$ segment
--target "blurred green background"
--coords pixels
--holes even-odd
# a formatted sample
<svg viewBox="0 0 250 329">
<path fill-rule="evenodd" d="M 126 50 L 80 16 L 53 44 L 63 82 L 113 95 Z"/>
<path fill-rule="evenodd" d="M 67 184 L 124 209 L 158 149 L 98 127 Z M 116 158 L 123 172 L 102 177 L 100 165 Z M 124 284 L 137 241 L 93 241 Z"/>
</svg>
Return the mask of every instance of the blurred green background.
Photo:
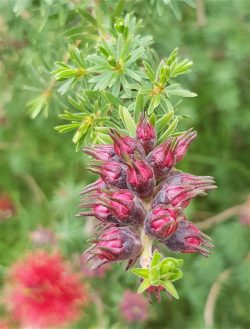
<svg viewBox="0 0 250 329">
<path fill-rule="evenodd" d="M 213 175 L 219 187 L 205 198 L 194 201 L 188 211 L 189 218 L 197 223 L 225 211 L 219 218 L 223 221 L 218 224 L 211 224 L 206 231 L 214 240 L 216 248 L 209 260 L 193 255 L 184 255 L 184 278 L 177 285 L 181 300 L 170 302 L 164 296 L 161 304 L 155 303 L 149 307 L 148 320 L 142 323 L 133 323 L 134 328 L 156 329 L 203 329 L 209 324 L 206 316 L 213 314 L 212 328 L 229 329 L 250 329 L 249 303 L 250 299 L 250 205 L 246 203 L 250 189 L 250 42 L 250 4 L 248 0 L 199 0 L 195 1 L 131 0 L 124 2 L 124 13 L 131 12 L 144 21 L 144 34 L 151 34 L 155 40 L 153 46 L 160 57 L 168 55 L 177 46 L 181 54 L 194 62 L 192 73 L 182 79 L 183 86 L 197 93 L 198 97 L 185 100 L 179 107 L 180 114 L 190 116 L 182 122 L 183 128 L 193 127 L 198 131 L 198 135 L 180 169 L 199 175 Z M 72 41 L 64 33 L 70 27 L 84 24 L 77 16 L 77 7 L 97 8 L 103 12 L 104 22 L 119 1 L 43 0 L 0 0 L 0 7 L 0 230 L 0 286 L 9 265 L 26 253 L 44 244 L 34 238 L 34 231 L 44 228 L 51 230 L 56 238 L 56 246 L 50 247 L 59 249 L 74 265 L 78 256 L 86 248 L 86 240 L 93 230 L 87 221 L 74 218 L 79 200 L 78 194 L 85 185 L 94 179 L 84 168 L 84 157 L 81 152 L 76 153 L 69 135 L 58 134 L 53 128 L 59 123 L 58 113 L 65 109 L 65 103 L 54 88 L 48 104 L 48 117 L 40 116 L 34 120 L 30 119 L 26 104 L 45 92 L 52 80 L 50 73 L 55 67 L 54 63 L 65 56 L 67 44 Z M 115 265 L 101 278 L 85 278 L 93 295 L 98 296 L 98 302 L 91 300 L 80 321 L 71 328 L 125 329 L 131 327 L 120 310 L 124 289 L 136 290 L 137 280 L 131 274 L 125 273 L 122 265 Z M 0 319 L 6 317 L 5 308 L 0 307 Z M 212 299 L 212 306 L 207 304 L 209 294 Z"/>
</svg>

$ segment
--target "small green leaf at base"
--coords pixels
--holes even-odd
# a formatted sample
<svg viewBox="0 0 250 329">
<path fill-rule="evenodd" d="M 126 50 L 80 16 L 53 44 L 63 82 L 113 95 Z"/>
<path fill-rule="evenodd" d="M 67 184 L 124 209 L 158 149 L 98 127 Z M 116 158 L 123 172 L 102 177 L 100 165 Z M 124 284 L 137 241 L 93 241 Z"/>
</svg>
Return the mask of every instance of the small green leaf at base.
<svg viewBox="0 0 250 329">
<path fill-rule="evenodd" d="M 131 272 L 140 277 L 148 279 L 149 275 L 149 270 L 145 268 L 135 268 L 131 270 Z"/>
<path fill-rule="evenodd" d="M 169 281 L 162 281 L 161 285 L 165 288 L 166 291 L 174 297 L 174 298 L 179 299 L 179 297 L 178 293 L 176 289 L 172 283 L 172 282 L 168 280 Z"/>
<path fill-rule="evenodd" d="M 148 289 L 151 285 L 151 283 L 149 279 L 145 279 L 141 284 L 138 289 L 138 293 L 141 293 Z"/>
</svg>

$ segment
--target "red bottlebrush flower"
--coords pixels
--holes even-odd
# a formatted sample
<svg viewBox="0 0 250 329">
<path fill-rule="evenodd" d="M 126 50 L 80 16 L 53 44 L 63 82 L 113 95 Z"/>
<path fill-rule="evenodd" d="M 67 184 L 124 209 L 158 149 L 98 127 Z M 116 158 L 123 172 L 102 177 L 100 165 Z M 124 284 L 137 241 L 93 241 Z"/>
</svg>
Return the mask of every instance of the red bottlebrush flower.
<svg viewBox="0 0 250 329">
<path fill-rule="evenodd" d="M 144 226 L 146 234 L 150 236 L 159 240 L 165 240 L 175 232 L 178 226 L 178 218 L 181 209 L 170 206 L 159 205 L 152 209 L 148 214 L 145 220 Z"/>
<path fill-rule="evenodd" d="M 49 229 L 43 227 L 39 227 L 39 228 L 31 232 L 30 237 L 31 240 L 33 244 L 34 244 L 37 246 L 52 245 L 56 243 L 56 237 L 54 233 L 54 232 Z"/>
<path fill-rule="evenodd" d="M 12 201 L 8 195 L 4 194 L 2 195 L 0 195 L 0 220 L 5 220 L 11 218 L 16 212 L 15 206 L 14 205 Z"/>
<path fill-rule="evenodd" d="M 197 180 L 194 179 L 195 176 L 190 175 L 188 180 L 186 175 L 190 174 L 181 174 L 175 175 L 167 179 L 167 183 L 163 184 L 160 191 L 156 195 L 151 206 L 154 207 L 159 204 L 170 204 L 174 206 L 185 208 L 190 204 L 190 200 L 198 196 L 202 196 L 206 195 L 206 191 L 216 188 L 216 187 L 212 178 L 208 176 L 205 176 L 201 179 L 202 176 L 197 176 Z M 191 180 L 190 176 L 194 177 Z"/>
<path fill-rule="evenodd" d="M 115 154 L 113 145 L 107 145 L 103 144 L 105 145 L 98 145 L 91 147 L 84 147 L 83 150 L 85 153 L 91 156 L 97 160 L 106 161 L 112 160 L 116 160 L 116 154 Z"/>
<path fill-rule="evenodd" d="M 175 154 L 175 150 L 176 144 L 175 144 L 173 139 L 171 138 L 164 143 L 158 146 L 152 151 L 151 151 L 147 157 L 147 161 L 152 168 L 153 168 L 155 176 L 157 179 L 165 176 L 175 164 L 176 163 Z"/>
<path fill-rule="evenodd" d="M 30 255 L 25 259 L 17 263 L 11 268 L 9 288 L 7 292 L 7 304 L 15 320 L 20 322 L 21 326 L 29 326 L 37 328 L 46 328 L 66 325 L 73 322 L 79 317 L 81 306 L 85 303 L 86 297 L 85 288 L 81 283 L 77 274 L 71 271 L 58 254 L 50 255 L 44 251 L 40 251 Z"/>
<path fill-rule="evenodd" d="M 178 162 L 182 160 L 185 156 L 189 147 L 192 142 L 196 137 L 198 133 L 191 128 L 182 135 L 178 137 L 177 136 L 176 145 L 177 143 L 175 151 L 176 162 Z"/>
<path fill-rule="evenodd" d="M 104 232 L 99 238 L 95 240 L 95 244 L 86 251 L 83 257 L 83 261 L 88 261 L 95 258 L 95 263 L 93 269 L 97 268 L 102 265 L 110 262 L 124 260 L 129 260 L 128 265 L 132 264 L 137 258 L 141 251 L 141 243 L 139 238 L 132 230 L 128 228 L 118 227 L 110 227 L 104 231 Z"/>
<path fill-rule="evenodd" d="M 10 328 L 7 322 L 0 320 L 0 329 L 10 329 Z"/>
<path fill-rule="evenodd" d="M 125 188 L 127 187 L 126 182 L 126 168 L 123 164 L 113 161 L 103 161 L 98 164 L 94 164 L 90 167 L 88 168 L 93 172 L 99 174 L 104 182 L 109 185 L 115 186 L 119 188 Z"/>
<path fill-rule="evenodd" d="M 114 150 L 117 155 L 120 159 L 123 155 L 127 155 L 132 156 L 136 153 L 140 155 L 141 157 L 145 157 L 145 153 L 143 148 L 141 144 L 138 141 L 131 137 L 124 135 L 122 135 L 112 128 L 110 131 L 110 135 L 114 142 Z"/>
<path fill-rule="evenodd" d="M 156 184 L 154 174 L 152 169 L 145 161 L 136 159 L 134 162 L 133 160 L 129 163 L 127 163 L 128 168 L 127 173 L 127 184 L 130 189 L 136 193 L 139 197 L 143 198 L 147 198 L 153 195 L 155 184 Z"/>
<path fill-rule="evenodd" d="M 145 114 L 143 114 L 140 119 L 140 121 L 137 127 L 136 133 L 136 137 L 143 147 L 145 152 L 147 154 L 153 150 L 156 144 L 156 133 L 154 128 L 151 124 L 150 121 L 149 123 L 145 117 Z"/>
<path fill-rule="evenodd" d="M 137 225 L 142 223 L 146 216 L 146 211 L 143 206 L 139 198 L 132 192 L 126 189 L 110 189 L 106 190 L 105 197 L 101 196 L 99 198 L 104 206 L 108 208 L 112 214 L 120 224 L 132 224 Z"/>
<path fill-rule="evenodd" d="M 184 253 L 195 253 L 197 252 L 206 257 L 210 254 L 209 249 L 213 247 L 211 240 L 208 236 L 199 230 L 195 225 L 190 222 L 186 220 L 181 220 L 175 233 L 171 236 L 165 241 L 165 245 L 172 251 L 176 251 Z"/>
<path fill-rule="evenodd" d="M 133 292 L 127 289 L 124 293 L 123 298 L 120 304 L 120 311 L 124 320 L 128 323 L 141 323 L 145 322 L 148 318 L 149 311 L 148 306 L 147 300 L 141 295 L 137 293 Z"/>
</svg>

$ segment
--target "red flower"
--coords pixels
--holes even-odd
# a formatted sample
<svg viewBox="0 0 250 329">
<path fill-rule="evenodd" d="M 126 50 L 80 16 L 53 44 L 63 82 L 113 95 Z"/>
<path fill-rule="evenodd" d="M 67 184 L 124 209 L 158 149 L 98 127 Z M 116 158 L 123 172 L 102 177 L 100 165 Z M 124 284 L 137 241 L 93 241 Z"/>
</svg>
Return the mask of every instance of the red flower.
<svg viewBox="0 0 250 329">
<path fill-rule="evenodd" d="M 142 323 L 148 319 L 148 311 L 149 313 L 147 300 L 141 295 L 137 293 L 135 293 L 129 290 L 126 290 L 123 297 L 122 301 L 120 305 L 120 310 L 123 317 L 126 322 L 131 323 Z"/>
<path fill-rule="evenodd" d="M 86 294 L 84 286 L 81 283 L 77 274 L 72 272 L 64 262 L 59 254 L 49 254 L 43 251 L 39 251 L 29 256 L 16 264 L 11 268 L 10 277 L 10 285 L 7 294 L 7 303 L 13 315 L 14 319 L 20 322 L 22 326 L 30 326 L 38 328 L 46 328 L 65 325 L 76 320 L 80 314 L 80 308 L 84 303 L 86 299 Z"/>
<path fill-rule="evenodd" d="M 9 329 L 10 328 L 6 322 L 5 321 L 1 321 L 0 319 L 0 329 Z"/>
<path fill-rule="evenodd" d="M 9 196 L 5 195 L 0 195 L 0 220 L 4 220 L 8 219 L 14 215 L 16 211 L 15 207 L 12 201 Z"/>
</svg>

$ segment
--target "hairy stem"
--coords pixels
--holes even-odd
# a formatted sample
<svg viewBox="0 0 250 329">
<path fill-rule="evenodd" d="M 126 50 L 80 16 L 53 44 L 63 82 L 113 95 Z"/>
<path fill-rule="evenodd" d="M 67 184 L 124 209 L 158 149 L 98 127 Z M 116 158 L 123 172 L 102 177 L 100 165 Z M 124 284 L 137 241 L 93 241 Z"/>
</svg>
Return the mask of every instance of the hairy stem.
<svg viewBox="0 0 250 329">
<path fill-rule="evenodd" d="M 141 234 L 141 241 L 143 248 L 142 255 L 141 253 L 140 260 L 140 266 L 144 268 L 147 267 L 145 268 L 149 267 L 151 261 L 152 255 L 152 239 L 148 236 L 145 233 L 144 229 L 142 227 Z"/>
<path fill-rule="evenodd" d="M 152 256 L 153 251 L 152 250 L 153 244 L 152 246 L 153 241 L 149 236 L 145 234 L 144 228 L 142 226 L 141 231 L 141 242 L 143 249 L 140 258 L 140 266 L 144 268 L 149 266 L 151 262 Z M 148 211 L 149 211 L 151 203 L 151 200 L 148 200 L 143 202 L 144 208 Z"/>
</svg>

